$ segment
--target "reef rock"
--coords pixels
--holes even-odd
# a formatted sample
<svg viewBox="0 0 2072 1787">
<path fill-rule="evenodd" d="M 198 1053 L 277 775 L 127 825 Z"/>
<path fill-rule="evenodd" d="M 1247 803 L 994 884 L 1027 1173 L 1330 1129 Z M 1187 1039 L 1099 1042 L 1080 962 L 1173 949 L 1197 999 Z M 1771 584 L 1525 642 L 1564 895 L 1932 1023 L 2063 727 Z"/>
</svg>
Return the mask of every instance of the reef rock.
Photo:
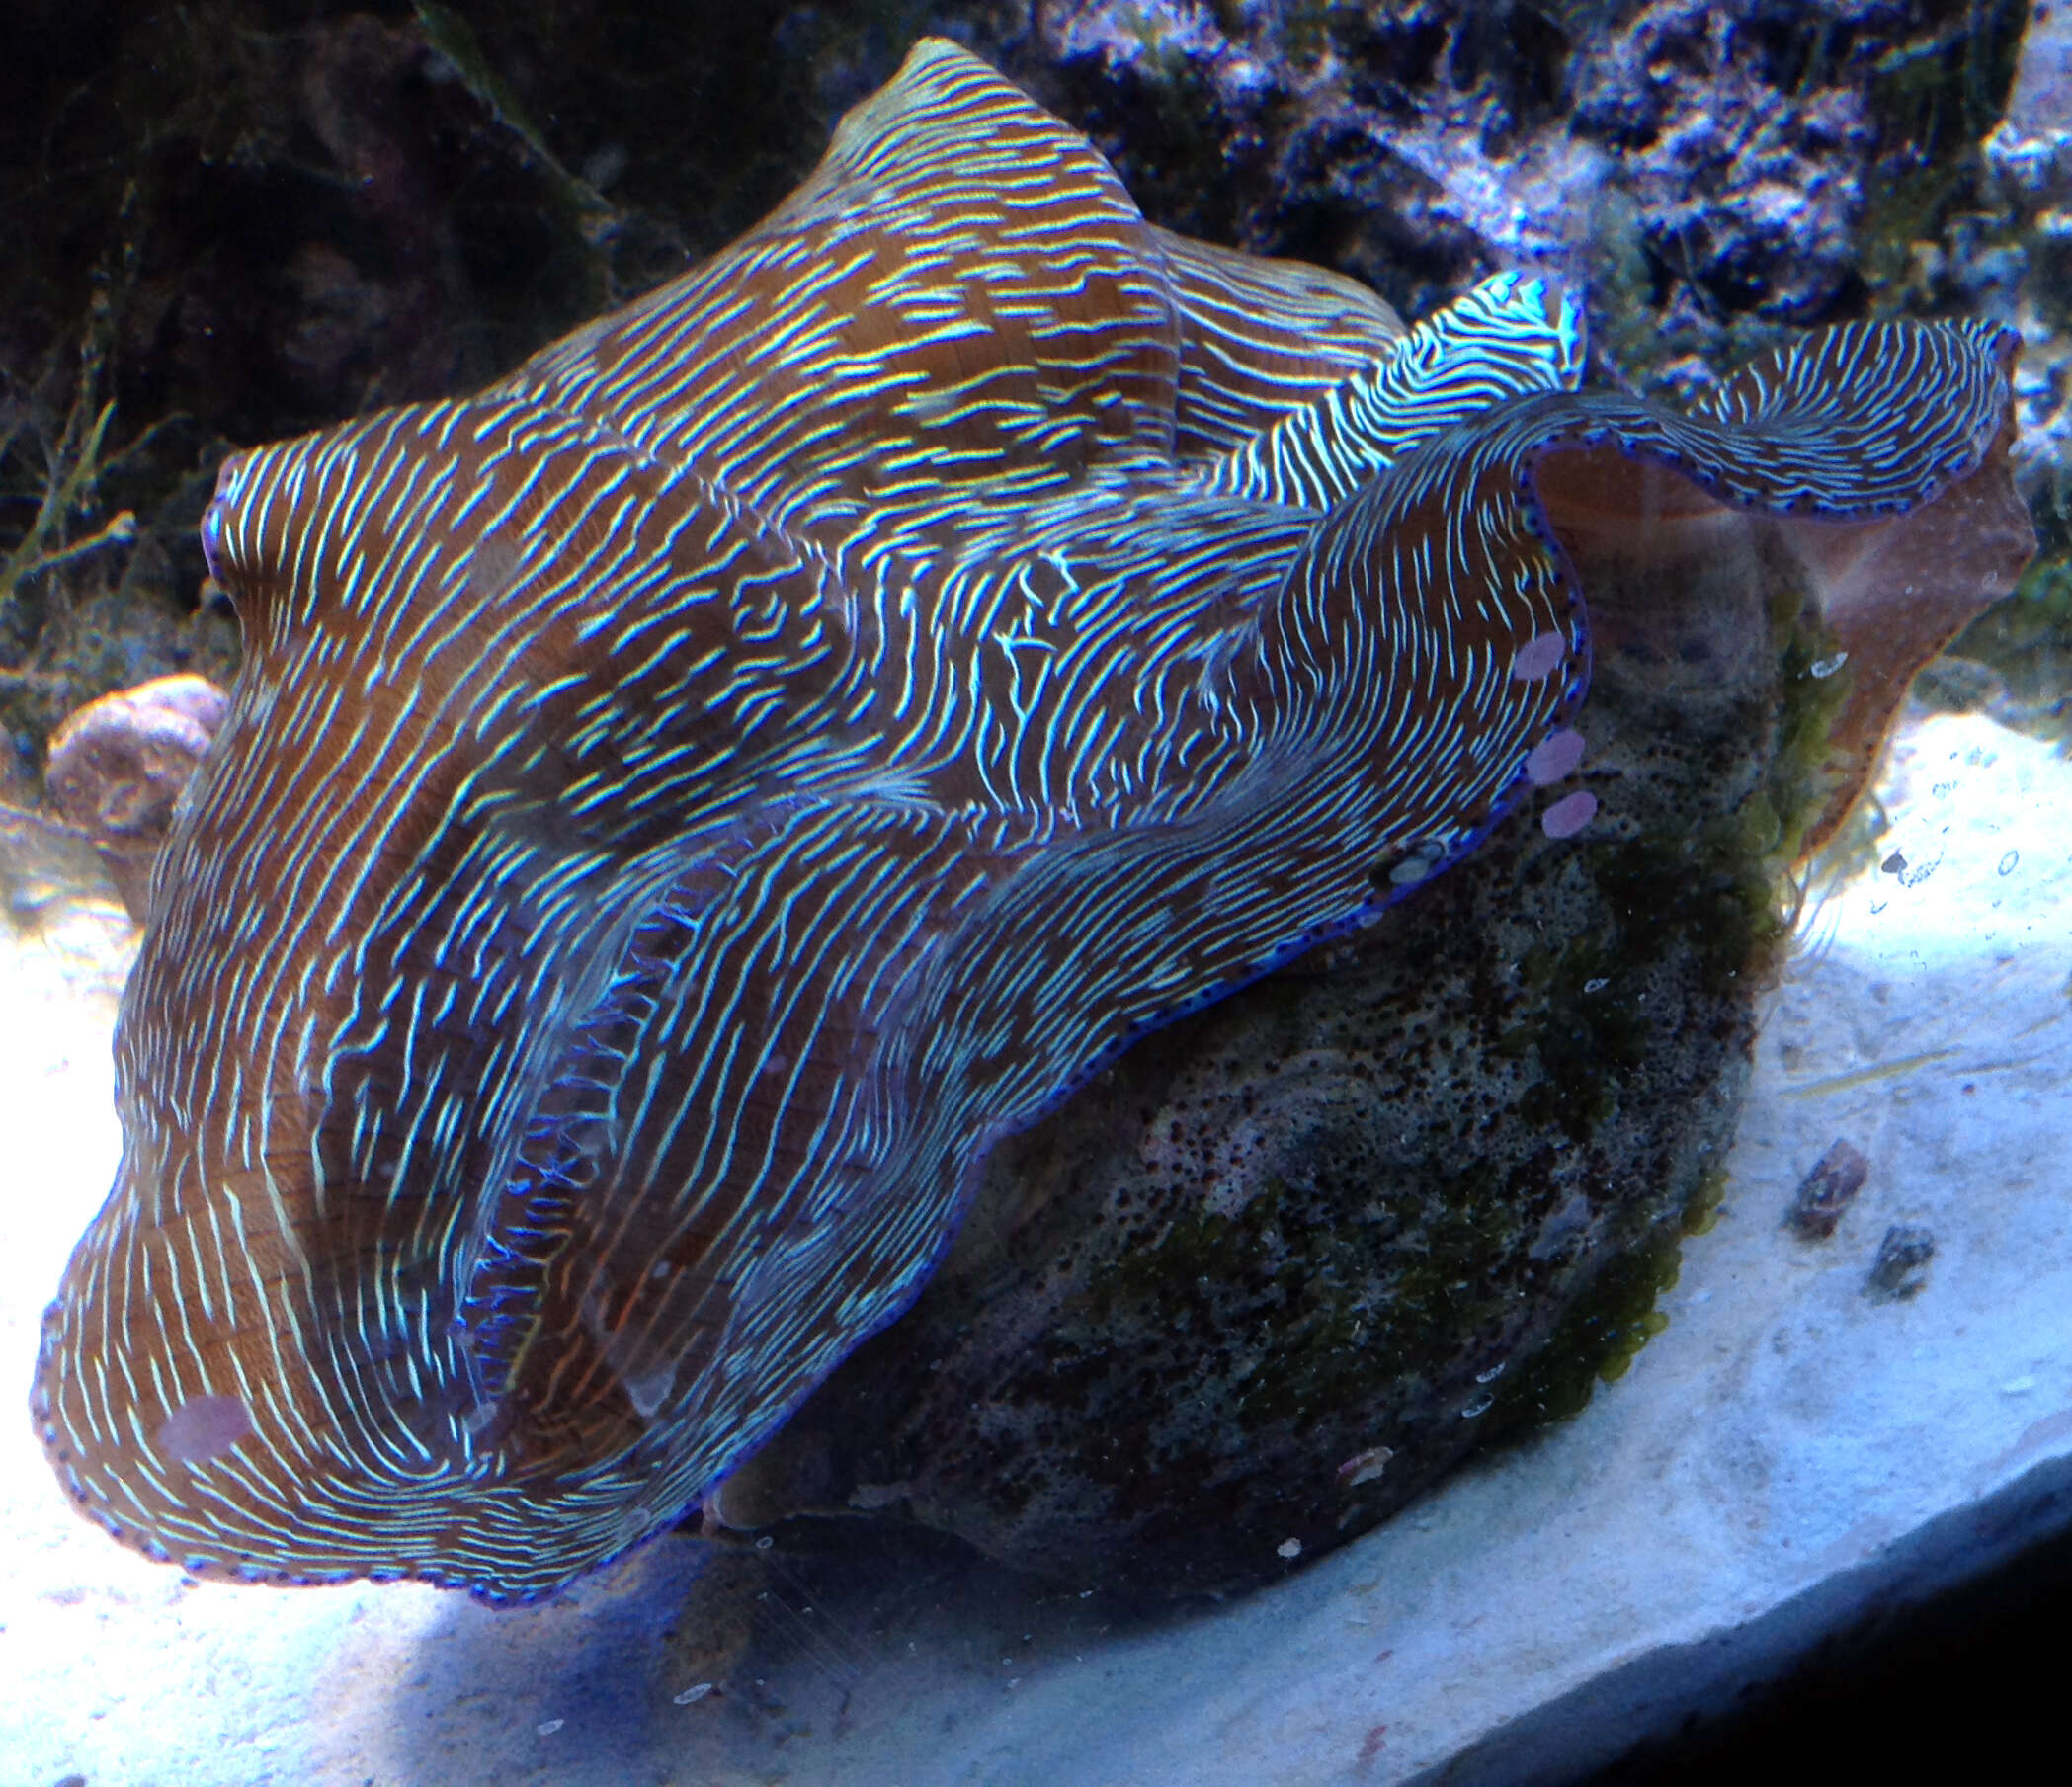
<svg viewBox="0 0 2072 1787">
<path fill-rule="evenodd" d="M 1425 0 L 1399 7 L 1316 7 L 1280 0 L 1212 9 L 1178 0 L 1080 0 L 1042 11 L 1017 70 L 1055 84 L 1155 216 L 1261 251 L 1294 254 L 1356 271 L 1411 315 L 1495 267 L 1539 267 L 1585 292 L 1614 325 L 1599 349 L 1629 373 L 1687 389 L 1704 382 L 1762 326 L 1860 315 L 1874 284 L 1905 276 L 1909 239 L 1959 225 L 1966 207 L 1957 164 L 1995 118 L 2013 68 L 2025 8 L 1846 0 L 1804 9 L 1682 0 L 1586 7 Z M 1976 313 L 2012 304 L 2006 279 L 1959 306 Z"/>
<path fill-rule="evenodd" d="M 63 819 L 90 837 L 133 916 L 141 920 L 151 864 L 170 825 L 174 806 L 222 720 L 227 698 L 211 682 L 190 673 L 157 679 L 94 700 L 71 715 L 52 737 L 44 776 L 49 799 Z"/>
</svg>

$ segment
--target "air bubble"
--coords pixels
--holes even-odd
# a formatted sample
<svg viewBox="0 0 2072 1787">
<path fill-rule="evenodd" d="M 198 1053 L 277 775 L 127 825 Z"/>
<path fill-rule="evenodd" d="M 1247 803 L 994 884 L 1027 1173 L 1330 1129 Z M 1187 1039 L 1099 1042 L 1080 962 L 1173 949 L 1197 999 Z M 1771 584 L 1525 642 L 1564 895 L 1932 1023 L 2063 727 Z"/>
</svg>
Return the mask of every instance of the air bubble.
<svg viewBox="0 0 2072 1787">
<path fill-rule="evenodd" d="M 1529 682 L 1543 679 L 1558 667 L 1567 653 L 1569 643 L 1560 632 L 1544 632 L 1528 641 L 1515 655 L 1510 675 L 1516 680 Z"/>
<path fill-rule="evenodd" d="M 1574 836 L 1582 831 L 1596 815 L 1598 803 L 1594 795 L 1586 791 L 1579 791 L 1568 795 L 1547 808 L 1541 816 L 1541 827 L 1547 837 L 1558 840 Z"/>
<path fill-rule="evenodd" d="M 195 1466 L 206 1464 L 228 1453 L 237 1443 L 254 1431 L 254 1421 L 245 1404 L 234 1396 L 207 1394 L 189 1398 L 173 1410 L 153 1433 L 153 1447 L 164 1460 Z"/>
<path fill-rule="evenodd" d="M 1586 741 L 1581 733 L 1573 729 L 1564 728 L 1555 731 L 1542 741 L 1527 756 L 1525 768 L 1528 779 L 1533 786 L 1545 786 L 1565 778 L 1579 767 L 1586 750 Z"/>
</svg>

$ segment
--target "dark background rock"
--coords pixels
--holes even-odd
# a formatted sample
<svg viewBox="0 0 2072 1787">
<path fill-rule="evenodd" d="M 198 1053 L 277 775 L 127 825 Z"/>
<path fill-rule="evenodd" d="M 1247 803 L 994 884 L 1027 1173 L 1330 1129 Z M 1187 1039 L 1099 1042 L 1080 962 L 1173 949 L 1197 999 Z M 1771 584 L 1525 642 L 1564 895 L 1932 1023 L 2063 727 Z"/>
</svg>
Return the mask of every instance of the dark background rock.
<svg viewBox="0 0 2072 1787">
<path fill-rule="evenodd" d="M 1249 248 L 1318 260 L 1361 275 L 1411 315 L 1496 268 L 1536 264 L 1588 293 L 1607 366 L 1641 381 L 1700 382 L 1778 322 L 1805 325 L 1886 310 L 2012 309 L 2011 268 L 1984 290 L 1975 255 L 1961 258 L 1966 289 L 1913 289 L 1914 243 L 1938 245 L 1981 200 L 1975 144 L 1998 117 L 2023 30 L 2024 6 L 1874 0 L 1505 4 L 1204 5 L 1087 0 L 1041 8 L 1035 42 L 1070 115 L 1088 126 L 1153 214 Z"/>
</svg>

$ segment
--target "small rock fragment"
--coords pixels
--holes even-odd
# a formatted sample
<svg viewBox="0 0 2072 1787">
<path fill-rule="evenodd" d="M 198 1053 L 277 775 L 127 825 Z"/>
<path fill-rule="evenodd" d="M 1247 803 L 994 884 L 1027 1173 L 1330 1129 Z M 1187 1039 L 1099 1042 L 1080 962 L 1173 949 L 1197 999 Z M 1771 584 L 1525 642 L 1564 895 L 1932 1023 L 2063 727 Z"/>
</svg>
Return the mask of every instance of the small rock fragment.
<svg viewBox="0 0 2072 1787">
<path fill-rule="evenodd" d="M 99 698 L 70 715 L 51 739 L 46 773 L 47 791 L 63 818 L 98 838 L 158 840 L 164 836 L 175 801 L 221 723 L 227 703 L 222 691 L 200 676 L 180 675 L 157 679 Z"/>
<path fill-rule="evenodd" d="M 1822 1241 L 1832 1237 L 1845 1210 L 1863 1188 L 1870 1169 L 1867 1160 L 1847 1141 L 1837 1139 L 1797 1188 L 1784 1222 L 1802 1241 Z"/>
<path fill-rule="evenodd" d="M 169 826 L 173 807 L 224 718 L 228 698 L 202 676 L 178 675 L 154 680 L 96 699 L 69 716 L 50 741 L 44 783 L 60 817 L 90 836 L 133 917 L 141 918 L 152 861 Z"/>
<path fill-rule="evenodd" d="M 1384 1445 L 1377 1445 L 1359 1452 L 1338 1467 L 1337 1476 L 1346 1488 L 1355 1488 L 1379 1479 L 1384 1473 L 1387 1464 L 1394 1455 L 1393 1449 Z"/>
<path fill-rule="evenodd" d="M 1936 1244 L 1931 1230 L 1921 1225 L 1895 1224 L 1888 1228 L 1868 1276 L 1865 1294 L 1879 1300 L 1899 1300 L 1913 1297 L 1925 1286 Z"/>
</svg>

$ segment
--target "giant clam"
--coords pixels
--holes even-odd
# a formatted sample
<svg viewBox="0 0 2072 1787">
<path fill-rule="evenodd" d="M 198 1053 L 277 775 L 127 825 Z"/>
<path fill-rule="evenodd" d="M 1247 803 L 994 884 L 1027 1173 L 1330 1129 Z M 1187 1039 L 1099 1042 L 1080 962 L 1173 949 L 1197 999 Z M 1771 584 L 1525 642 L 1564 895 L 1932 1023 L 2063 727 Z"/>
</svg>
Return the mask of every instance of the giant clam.
<svg viewBox="0 0 2072 1787">
<path fill-rule="evenodd" d="M 1092 146 L 962 50 L 931 41 L 841 126 L 818 172 L 759 227 L 671 284 L 548 348 L 478 397 L 396 409 L 228 460 L 203 531 L 247 648 L 225 721 L 175 817 L 117 1036 L 124 1163 L 46 1319 L 35 1414 L 69 1493 L 123 1540 L 204 1574 L 279 1582 L 411 1576 L 508 1601 L 545 1593 L 708 1501 L 845 1357 L 908 1307 L 945 1253 L 982 1162 L 1144 1033 L 1384 913 L 1576 770 L 1593 639 L 1575 560 L 1764 515 L 1855 664 L 1815 834 L 1847 808 L 1910 669 L 2004 584 L 2023 548 L 2003 461 L 2009 342 L 1981 325 L 1849 324 L 1764 357 L 1687 418 L 1615 393 L 1581 393 L 1581 315 L 1548 281 L 1506 273 L 1410 331 L 1351 282 L 1188 241 L 1148 225 Z M 1554 789 L 1549 834 L 1587 827 L 1595 795 Z"/>
</svg>

